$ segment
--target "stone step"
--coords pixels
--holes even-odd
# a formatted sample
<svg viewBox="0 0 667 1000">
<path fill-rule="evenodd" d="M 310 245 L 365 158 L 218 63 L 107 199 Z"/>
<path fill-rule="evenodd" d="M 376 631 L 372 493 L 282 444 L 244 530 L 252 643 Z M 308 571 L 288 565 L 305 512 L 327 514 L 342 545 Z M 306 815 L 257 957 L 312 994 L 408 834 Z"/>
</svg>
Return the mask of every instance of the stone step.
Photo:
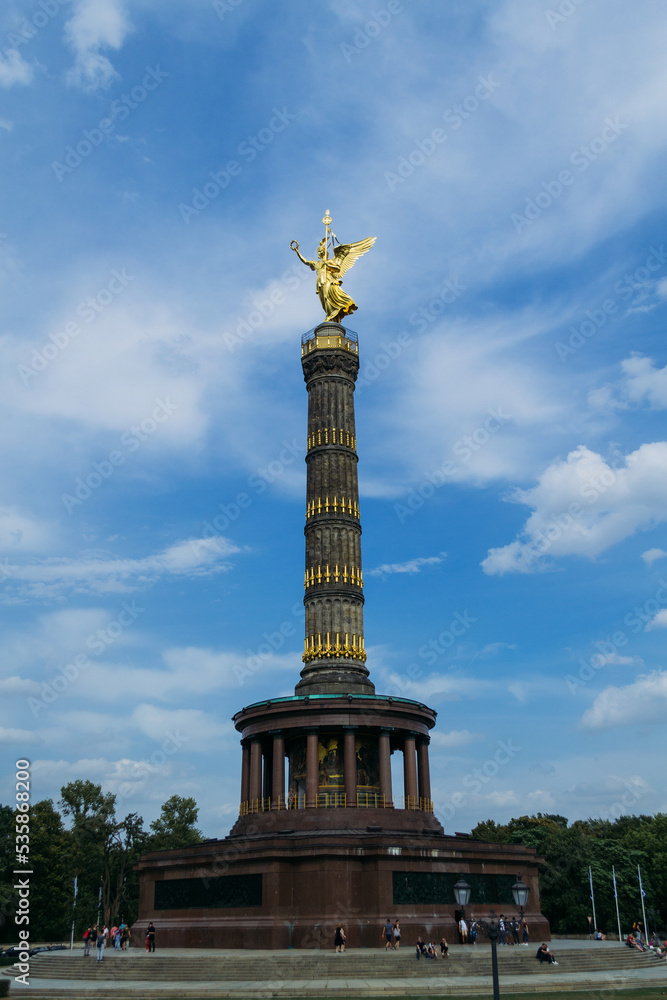
<svg viewBox="0 0 667 1000">
<path fill-rule="evenodd" d="M 104 985 L 85 989 L 51 988 L 42 991 L 38 986 L 29 988 L 30 1000 L 113 1000 L 145 1000 L 152 994 L 145 988 Z M 177 1000 L 236 1000 L 242 997 L 252 1000 L 271 1000 L 281 994 L 266 989 L 240 990 L 233 983 L 216 988 L 203 990 L 196 987 L 179 987 L 176 992 L 161 988 L 155 995 L 162 1000 L 171 994 Z M 360 993 L 359 987 L 315 986 L 310 982 L 307 987 L 291 990 L 282 994 L 286 999 L 294 997 L 335 997 L 339 1000 L 358 1000 Z M 428 990 L 430 1000 L 443 996 L 489 996 L 490 985 L 469 984 L 458 981 L 446 984 L 441 981 Z M 395 986 L 383 985 L 375 990 L 372 985 L 363 989 L 363 997 L 402 996 L 423 997 L 423 986 L 398 981 Z M 564 992 L 581 993 L 583 987 L 607 987 L 604 983 L 566 982 L 557 980 L 552 983 L 539 982 L 539 993 Z M 535 985 L 532 981 L 513 985 L 504 991 L 516 994 L 535 995 Z M 665 978 L 643 979 L 639 982 L 633 984 L 642 988 L 665 988 Z"/>
<path fill-rule="evenodd" d="M 456 955 L 445 961 L 416 960 L 411 951 L 400 954 L 349 953 L 344 955 L 313 953 L 308 955 L 230 956 L 179 957 L 174 955 L 110 954 L 99 964 L 94 956 L 82 960 L 80 955 L 44 954 L 31 958 L 31 979 L 63 979 L 94 982 L 107 981 L 213 982 L 218 981 L 282 981 L 292 979 L 368 979 L 400 976 L 411 979 L 446 975 L 457 976 L 486 975 L 490 964 L 490 952 L 487 948 L 472 955 Z M 588 951 L 562 951 L 556 967 L 539 966 L 530 949 L 520 954 L 503 956 L 498 965 L 503 975 L 529 975 L 539 973 L 613 971 L 657 963 L 653 955 L 624 950 L 593 954 Z"/>
</svg>

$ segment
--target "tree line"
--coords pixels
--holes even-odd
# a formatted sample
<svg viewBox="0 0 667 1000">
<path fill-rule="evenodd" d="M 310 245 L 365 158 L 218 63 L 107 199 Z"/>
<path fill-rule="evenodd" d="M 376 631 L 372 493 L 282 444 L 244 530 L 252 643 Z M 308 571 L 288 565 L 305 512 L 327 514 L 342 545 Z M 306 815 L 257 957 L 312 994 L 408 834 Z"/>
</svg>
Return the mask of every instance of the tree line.
<svg viewBox="0 0 667 1000">
<path fill-rule="evenodd" d="M 134 922 L 138 916 L 139 880 L 133 865 L 148 851 L 184 848 L 204 840 L 196 825 L 199 811 L 194 799 L 174 795 L 162 805 L 160 815 L 146 831 L 142 818 L 134 812 L 121 819 L 116 815 L 116 797 L 91 781 L 77 780 L 62 787 L 59 803 L 44 799 L 31 807 L 30 843 L 31 881 L 31 941 L 67 941 L 74 917 L 76 941 L 87 926 L 97 923 Z M 569 823 L 564 816 L 538 813 L 499 824 L 490 819 L 475 826 L 471 837 L 493 843 L 516 843 L 535 848 L 545 862 L 539 869 L 541 908 L 555 934 L 587 933 L 591 905 L 588 870 L 592 872 L 598 928 L 615 934 L 617 926 L 611 871 L 615 867 L 622 931 L 627 934 L 633 922 L 642 919 L 637 869 L 640 865 L 649 930 L 664 930 L 667 913 L 667 814 L 623 816 L 614 821 L 594 819 Z M 12 944 L 15 933 L 13 918 L 16 905 L 13 883 L 16 814 L 10 806 L 0 806 L 0 939 Z M 78 883 L 77 904 L 73 909 L 74 878 Z"/>
<path fill-rule="evenodd" d="M 116 795 L 102 792 L 102 786 L 86 780 L 77 780 L 62 787 L 57 807 L 51 799 L 38 802 L 30 808 L 30 866 L 33 872 L 30 881 L 30 941 L 68 941 L 73 918 L 75 922 L 75 940 L 79 940 L 87 927 L 97 923 L 134 922 L 138 916 L 139 880 L 132 866 L 148 851 L 186 847 L 201 841 L 204 837 L 196 827 L 198 812 L 195 800 L 174 795 L 162 805 L 160 815 L 145 831 L 142 816 L 132 813 L 121 819 L 116 815 Z M 12 944 L 15 936 L 14 917 L 16 898 L 13 890 L 15 861 L 15 811 L 9 806 L 0 806 L 0 939 Z M 76 877 L 78 892 L 74 908 L 74 881 Z"/>
<path fill-rule="evenodd" d="M 615 820 L 591 819 L 569 823 L 564 816 L 540 813 L 511 819 L 507 824 L 496 824 L 492 819 L 481 823 L 472 830 L 473 838 L 495 843 L 514 843 L 534 847 L 546 863 L 539 870 L 541 909 L 555 934 L 587 934 L 588 916 L 593 914 L 588 872 L 589 866 L 591 870 L 598 928 L 604 932 L 617 933 L 617 920 L 612 875 L 615 868 L 622 933 L 627 934 L 635 921 L 643 922 L 638 870 L 640 865 L 647 922 L 651 932 L 656 929 L 664 933 L 667 914 L 667 814 L 623 816 Z"/>
</svg>

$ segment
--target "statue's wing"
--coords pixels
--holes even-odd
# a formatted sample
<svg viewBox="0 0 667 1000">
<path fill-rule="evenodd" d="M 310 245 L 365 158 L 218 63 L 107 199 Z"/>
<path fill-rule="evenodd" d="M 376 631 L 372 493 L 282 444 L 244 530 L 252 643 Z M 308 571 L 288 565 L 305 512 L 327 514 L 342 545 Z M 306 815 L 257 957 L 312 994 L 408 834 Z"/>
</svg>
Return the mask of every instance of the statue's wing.
<svg viewBox="0 0 667 1000">
<path fill-rule="evenodd" d="M 371 237 L 355 243 L 338 245 L 334 251 L 334 258 L 339 266 L 339 275 L 341 277 L 351 268 L 358 258 L 367 252 L 372 246 L 376 240 L 376 237 Z"/>
</svg>

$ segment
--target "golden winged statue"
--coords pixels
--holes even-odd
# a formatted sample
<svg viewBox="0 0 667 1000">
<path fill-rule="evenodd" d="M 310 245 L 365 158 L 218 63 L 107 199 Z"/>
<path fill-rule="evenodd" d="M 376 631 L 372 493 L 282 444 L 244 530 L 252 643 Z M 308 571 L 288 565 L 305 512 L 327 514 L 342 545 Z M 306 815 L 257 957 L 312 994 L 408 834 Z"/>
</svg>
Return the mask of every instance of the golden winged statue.
<svg viewBox="0 0 667 1000">
<path fill-rule="evenodd" d="M 356 260 L 370 249 L 377 237 L 370 237 L 355 243 L 345 244 L 337 243 L 337 239 L 330 229 L 331 218 L 327 209 L 323 222 L 326 228 L 325 235 L 318 247 L 318 260 L 309 260 L 303 257 L 299 250 L 299 243 L 294 239 L 289 246 L 295 251 L 302 262 L 316 272 L 316 290 L 328 321 L 340 323 L 343 317 L 357 310 L 356 302 L 341 288 L 343 275 L 352 267 Z M 329 256 L 329 246 L 333 255 Z"/>
</svg>

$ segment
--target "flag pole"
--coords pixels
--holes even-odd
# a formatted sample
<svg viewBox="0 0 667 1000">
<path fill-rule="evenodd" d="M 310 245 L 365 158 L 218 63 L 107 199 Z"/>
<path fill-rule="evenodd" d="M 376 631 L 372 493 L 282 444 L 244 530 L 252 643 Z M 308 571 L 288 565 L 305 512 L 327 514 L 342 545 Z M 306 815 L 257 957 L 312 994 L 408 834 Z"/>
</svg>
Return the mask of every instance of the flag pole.
<svg viewBox="0 0 667 1000">
<path fill-rule="evenodd" d="M 618 896 L 616 879 L 615 872 L 615 868 L 613 865 L 612 869 L 613 881 L 613 888 L 616 908 L 618 928 L 619 939 L 619 943 L 622 943 L 623 938 L 622 937 L 620 917 L 619 911 Z"/>
<path fill-rule="evenodd" d="M 595 932 L 598 928 L 597 927 L 596 913 L 595 908 L 594 895 L 592 875 L 591 866 L 589 866 L 588 875 L 589 873 L 590 893 L 590 897 L 592 902 L 593 916 L 593 928 Z"/>
<path fill-rule="evenodd" d="M 71 929 L 71 933 L 70 950 L 73 950 L 74 931 L 75 925 L 75 913 L 77 900 L 78 890 L 78 878 L 76 875 L 73 882 L 74 888 L 73 913 Z"/>
<path fill-rule="evenodd" d="M 638 864 L 638 877 L 640 890 L 642 909 L 644 923 L 645 943 L 648 944 L 649 935 L 649 931 L 646 919 L 645 906 L 644 902 L 645 894 L 642 884 L 641 873 L 640 867 Z"/>
</svg>

